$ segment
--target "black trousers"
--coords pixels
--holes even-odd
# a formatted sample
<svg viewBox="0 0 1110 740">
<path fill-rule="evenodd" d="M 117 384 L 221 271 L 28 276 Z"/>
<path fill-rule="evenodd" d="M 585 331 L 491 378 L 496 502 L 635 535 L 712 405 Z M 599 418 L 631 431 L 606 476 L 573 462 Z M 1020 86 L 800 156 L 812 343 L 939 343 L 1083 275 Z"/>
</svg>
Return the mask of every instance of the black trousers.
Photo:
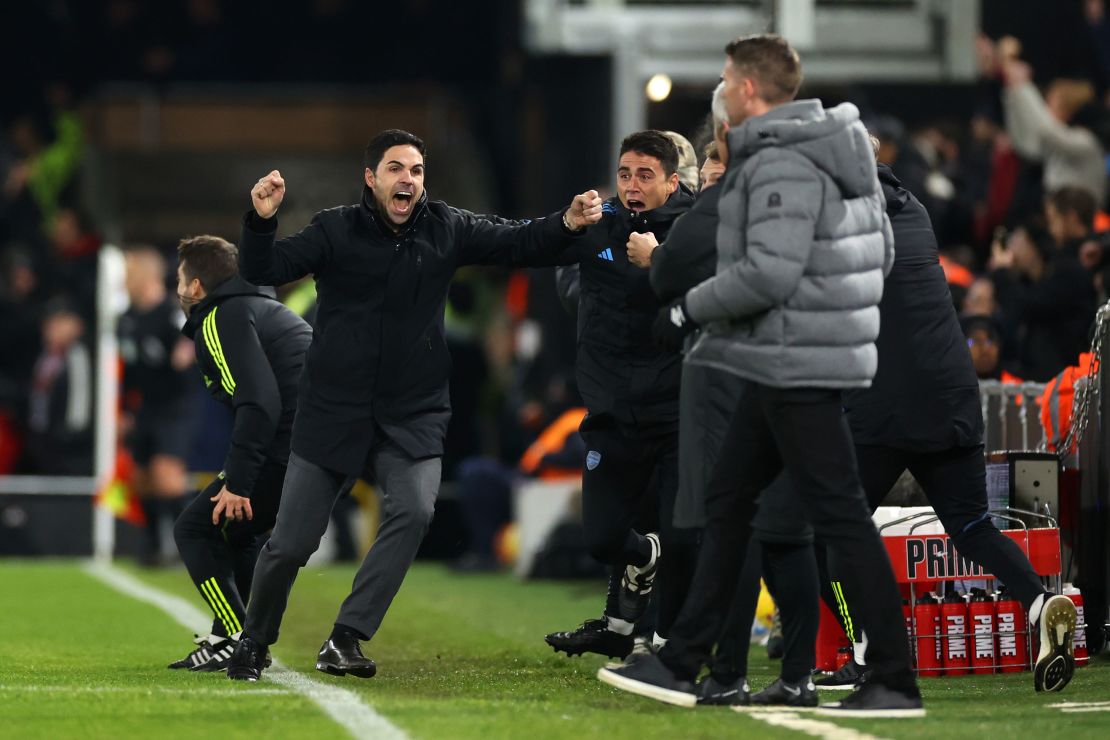
<svg viewBox="0 0 1110 740">
<path fill-rule="evenodd" d="M 780 676 L 787 683 L 796 684 L 808 678 L 815 664 L 815 645 L 820 619 L 819 607 L 814 595 L 819 589 L 818 571 L 812 544 L 792 542 L 763 542 L 758 537 L 751 540 L 729 612 L 711 664 L 711 673 L 719 682 L 727 684 L 747 675 L 747 660 L 750 647 L 751 628 L 758 604 L 761 573 L 781 614 L 783 631 L 784 655 Z"/>
<path fill-rule="evenodd" d="M 693 573 L 697 543 L 697 531 L 673 527 L 673 515 L 678 479 L 678 436 L 675 430 L 652 436 L 636 436 L 609 419 L 595 417 L 584 422 L 581 433 L 588 449 L 583 475 L 583 525 L 587 549 L 596 560 L 610 565 L 611 571 L 605 612 L 607 616 L 620 617 L 618 601 L 621 574 L 627 565 L 644 565 L 650 556 L 650 545 L 634 527 L 646 507 L 657 507 L 659 532 L 662 552 L 653 593 L 657 602 L 656 631 L 665 638 L 681 606 Z"/>
<path fill-rule="evenodd" d="M 936 452 L 912 452 L 883 446 L 857 445 L 856 451 L 862 483 L 870 510 L 875 511 L 904 471 L 908 469 L 922 486 L 930 503 L 960 554 L 985 568 L 1006 585 L 1010 593 L 1028 609 L 1036 598 L 1046 590 L 1027 558 L 1016 543 L 997 529 L 988 516 L 984 451 L 983 446 L 953 448 Z M 843 578 L 845 567 L 832 552 L 825 559 L 819 555 L 823 598 L 852 639 L 858 640 L 858 635 L 853 635 L 851 615 L 859 601 L 850 583 Z M 843 586 L 845 604 L 838 603 L 832 585 L 835 580 Z"/>
<path fill-rule="evenodd" d="M 691 589 L 659 657 L 680 679 L 691 680 L 708 661 L 712 647 L 718 639 L 743 562 L 758 493 L 769 486 L 784 468 L 817 533 L 850 567 L 850 576 L 862 595 L 860 620 L 870 636 L 869 662 L 874 666 L 874 680 L 893 686 L 912 685 L 913 678 L 901 611 L 901 600 L 886 551 L 872 521 L 859 480 L 854 451 L 838 390 L 810 388 L 782 389 L 751 383 L 742 392 L 706 495 L 707 520 Z"/>
<path fill-rule="evenodd" d="M 222 519 L 220 525 L 213 525 L 211 518 L 215 503 L 209 500 L 219 493 L 225 482 L 222 476 L 218 477 L 194 498 L 175 521 L 174 538 L 183 561 L 195 585 L 214 615 L 213 634 L 228 636 L 241 631 L 246 615 L 245 602 L 250 593 L 258 554 L 275 522 L 286 470 L 286 465 L 268 461 L 263 464 L 250 497 L 253 519 L 238 521 Z"/>
</svg>

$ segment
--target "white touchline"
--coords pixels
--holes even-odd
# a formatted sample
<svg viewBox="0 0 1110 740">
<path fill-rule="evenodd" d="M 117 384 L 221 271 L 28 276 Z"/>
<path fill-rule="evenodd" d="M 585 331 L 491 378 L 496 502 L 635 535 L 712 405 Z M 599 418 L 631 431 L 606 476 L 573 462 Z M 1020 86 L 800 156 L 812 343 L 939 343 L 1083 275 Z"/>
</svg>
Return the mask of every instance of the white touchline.
<svg viewBox="0 0 1110 740">
<path fill-rule="evenodd" d="M 746 712 L 741 715 L 777 726 L 793 730 L 826 740 L 882 740 L 881 738 L 849 728 L 839 726 L 831 722 L 803 717 L 796 713 L 784 711 L 770 711 L 766 712 Z"/>
<path fill-rule="evenodd" d="M 87 693 L 92 694 L 144 694 L 148 695 L 156 693 L 165 694 L 196 694 L 247 697 L 257 695 L 292 695 L 294 691 L 283 688 L 253 687 L 230 691 L 226 688 L 204 687 L 137 686 L 133 687 L 109 686 L 35 685 L 0 685 L 0 692 L 19 693 L 63 693 L 67 695 Z"/>
<path fill-rule="evenodd" d="M 330 717 L 343 727 L 356 739 L 371 738 L 375 740 L 406 740 L 406 734 L 364 702 L 355 692 L 319 681 L 284 667 L 275 659 L 271 668 L 264 673 L 264 677 L 307 698 L 318 706 Z M 187 601 L 144 583 L 124 571 L 107 564 L 93 561 L 85 565 L 85 571 L 114 589 L 137 600 L 156 606 L 188 630 L 202 634 L 210 628 L 212 618 Z"/>
<path fill-rule="evenodd" d="M 1103 707 L 1110 707 L 1110 701 L 1099 701 L 1095 702 L 1065 702 L 1050 704 L 1046 706 L 1053 708 L 1065 709 L 1070 708 Z"/>
</svg>

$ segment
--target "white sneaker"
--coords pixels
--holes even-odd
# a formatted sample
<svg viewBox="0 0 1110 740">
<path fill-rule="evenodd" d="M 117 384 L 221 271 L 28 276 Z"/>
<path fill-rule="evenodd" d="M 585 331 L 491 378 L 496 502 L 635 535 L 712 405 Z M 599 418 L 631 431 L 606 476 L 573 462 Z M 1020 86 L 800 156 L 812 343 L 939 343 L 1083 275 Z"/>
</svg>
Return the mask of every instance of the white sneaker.
<svg viewBox="0 0 1110 740">
<path fill-rule="evenodd" d="M 1034 684 L 1036 692 L 1047 691 L 1060 691 L 1068 684 L 1074 674 L 1075 666 L 1073 639 L 1077 622 L 1077 613 L 1075 605 L 1068 596 L 1054 595 L 1045 599 L 1039 616 L 1036 621 L 1039 627 L 1040 646 L 1034 669 Z"/>
</svg>

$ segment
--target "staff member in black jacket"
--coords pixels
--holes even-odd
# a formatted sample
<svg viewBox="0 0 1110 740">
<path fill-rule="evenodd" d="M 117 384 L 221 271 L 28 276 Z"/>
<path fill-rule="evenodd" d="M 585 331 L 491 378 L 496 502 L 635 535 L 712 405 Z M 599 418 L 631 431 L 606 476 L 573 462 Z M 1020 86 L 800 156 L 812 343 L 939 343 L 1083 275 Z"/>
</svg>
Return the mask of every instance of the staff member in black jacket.
<svg viewBox="0 0 1110 740">
<path fill-rule="evenodd" d="M 194 341 L 196 358 L 210 394 L 233 410 L 234 424 L 231 443 L 221 474 L 188 505 L 176 522 L 173 534 L 182 558 L 194 582 L 215 617 L 211 634 L 196 638 L 197 648 L 168 667 L 203 671 L 225 670 L 240 636 L 258 552 L 276 518 L 287 463 L 300 374 L 313 331 L 299 316 L 238 275 L 238 250 L 230 243 L 216 236 L 198 236 L 182 240 L 178 247 L 178 297 L 188 317 L 182 332 Z"/>
<path fill-rule="evenodd" d="M 999 532 L 988 516 L 982 420 L 978 381 L 938 258 L 936 240 L 927 211 L 912 193 L 903 188 L 888 165 L 877 166 L 895 241 L 895 262 L 885 284 L 880 308 L 881 324 L 877 345 L 880 360 L 871 388 L 847 392 L 843 400 L 852 434 L 863 488 L 873 511 L 907 468 L 915 476 L 960 554 L 990 571 L 1028 611 L 1030 624 L 1040 626 L 1041 646 L 1034 673 L 1035 690 L 1059 691 L 1070 681 L 1074 668 L 1072 637 L 1077 613 L 1069 598 L 1048 593 L 1017 543 Z M 822 596 L 853 638 L 849 608 L 853 601 L 850 589 L 832 587 L 838 572 L 836 561 L 830 557 L 830 576 L 822 577 Z M 817 684 L 825 688 L 853 688 L 864 671 L 860 651 L 835 675 Z M 824 548 L 818 548 L 819 562 Z"/>
<path fill-rule="evenodd" d="M 276 213 L 285 194 L 285 182 L 275 169 L 250 189 L 254 208 L 243 220 L 240 263 L 244 276 L 260 284 L 280 285 L 313 273 L 319 297 L 316 329 L 302 376 L 283 501 L 272 536 L 260 554 L 243 636 L 227 672 L 231 679 L 258 680 L 266 648 L 275 641 L 296 573 L 318 546 L 335 500 L 361 476 L 374 477 L 383 492 L 383 514 L 376 541 L 356 575 L 352 591 L 341 607 L 332 633 L 319 652 L 316 669 L 339 675 L 373 676 L 377 666 L 362 654 L 359 643 L 375 634 L 411 563 L 430 523 L 439 486 L 445 432 L 450 413 L 448 386 L 450 366 L 443 325 L 447 288 L 456 268 L 465 264 L 554 265 L 576 232 L 601 218 L 601 201 L 593 190 L 575 197 L 568 209 L 523 225 L 498 224 L 426 197 L 424 142 L 408 132 L 389 129 L 372 138 L 365 151 L 364 188 L 360 204 L 321 211 L 304 230 L 275 242 Z"/>
<path fill-rule="evenodd" d="M 588 449 L 583 474 L 583 522 L 587 547 L 594 558 L 612 567 L 604 617 L 585 621 L 578 629 L 546 635 L 547 644 L 570 655 L 592 652 L 623 658 L 633 649 L 632 627 L 645 611 L 658 568 L 661 579 L 656 633 L 664 637 L 681 603 L 694 566 L 694 534 L 674 529 L 671 522 L 677 485 L 678 407 L 681 355 L 656 348 L 650 330 L 660 303 L 651 289 L 648 270 L 630 263 L 627 246 L 631 235 L 640 231 L 664 239 L 675 220 L 692 206 L 693 194 L 678 182 L 678 152 L 672 140 L 661 132 L 650 130 L 631 134 L 621 144 L 617 174 L 617 195 L 604 203 L 602 220 L 560 261 L 577 267 L 579 283 L 577 302 L 578 326 L 577 382 L 589 412 L 580 429 Z M 660 533 L 642 533 L 633 528 L 646 500 L 658 505 Z M 568 298 L 566 278 L 574 272 L 563 272 L 561 291 Z"/>
</svg>

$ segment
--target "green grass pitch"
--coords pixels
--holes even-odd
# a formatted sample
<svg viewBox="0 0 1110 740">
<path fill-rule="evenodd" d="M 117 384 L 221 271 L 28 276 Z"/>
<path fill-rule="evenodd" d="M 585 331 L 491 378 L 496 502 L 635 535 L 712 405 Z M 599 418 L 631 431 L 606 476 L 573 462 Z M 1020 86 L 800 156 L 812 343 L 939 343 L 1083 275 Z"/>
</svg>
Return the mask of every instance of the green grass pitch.
<svg viewBox="0 0 1110 740">
<path fill-rule="evenodd" d="M 379 635 L 365 650 L 379 662 L 379 676 L 370 680 L 324 676 L 313 669 L 315 654 L 354 575 L 351 567 L 306 568 L 298 578 L 276 654 L 289 668 L 356 691 L 363 700 L 414 738 L 517 738 L 620 739 L 737 737 L 781 738 L 806 736 L 722 709 L 678 709 L 614 691 L 593 678 L 604 659 L 556 656 L 541 640 L 546 632 L 570 627 L 600 612 L 603 596 L 601 584 L 519 583 L 507 575 L 457 576 L 436 565 L 417 565 L 410 574 Z M 336 738 L 348 736 L 308 699 L 266 680 L 254 685 L 233 684 L 220 675 L 165 670 L 165 665 L 189 651 L 191 635 L 156 608 L 117 593 L 90 576 L 76 562 L 0 561 L 0 738 Z M 1029 673 L 928 680 L 921 682 L 930 716 L 923 720 L 856 721 L 816 719 L 883 738 L 1110 738 L 1110 711 L 1064 712 L 1052 704 L 1110 702 L 1110 661 L 1103 657 L 1080 671 L 1063 694 L 1035 695 Z M 201 604 L 183 570 L 131 571 L 146 583 Z M 778 666 L 754 648 L 750 679 L 754 689 L 763 687 L 775 677 Z"/>
</svg>

